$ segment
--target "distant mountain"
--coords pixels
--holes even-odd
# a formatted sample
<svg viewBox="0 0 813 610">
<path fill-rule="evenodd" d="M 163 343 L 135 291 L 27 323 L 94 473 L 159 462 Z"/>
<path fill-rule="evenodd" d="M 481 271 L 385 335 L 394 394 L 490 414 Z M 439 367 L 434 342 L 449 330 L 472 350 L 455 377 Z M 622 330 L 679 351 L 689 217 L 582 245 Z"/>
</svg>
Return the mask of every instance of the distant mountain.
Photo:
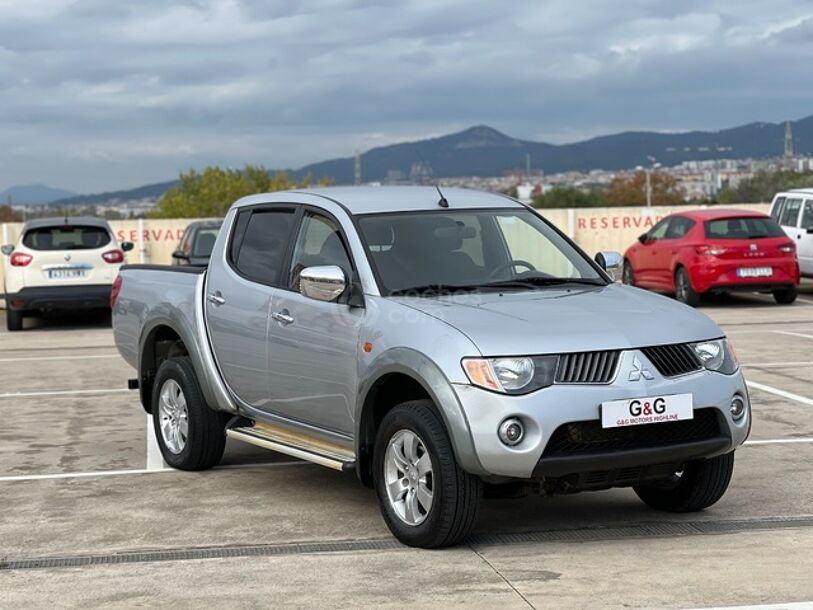
<svg viewBox="0 0 813 610">
<path fill-rule="evenodd" d="M 430 139 L 395 144 L 372 149 L 362 154 L 362 180 L 367 182 L 427 175 L 428 167 L 435 178 L 469 176 L 497 176 L 525 168 L 526 154 L 530 154 L 533 168 L 544 170 L 547 174 L 566 171 L 619 170 L 648 164 L 650 156 L 666 167 L 694 160 L 761 158 L 778 157 L 783 154 L 785 123 L 752 123 L 718 131 L 697 131 L 674 133 L 640 132 L 625 132 L 562 145 L 513 138 L 485 125 L 476 126 L 457 133 Z M 54 205 L 96 204 L 110 201 L 125 201 L 160 196 L 177 182 L 171 181 L 128 190 L 94 195 L 84 195 L 58 201 Z M 337 184 L 351 184 L 354 180 L 354 157 L 345 157 L 314 163 L 297 170 L 289 170 L 297 179 L 309 173 L 316 179 L 329 176 Z M 813 156 L 813 115 L 791 123 L 796 154 Z"/>
<path fill-rule="evenodd" d="M 56 188 L 40 184 L 33 184 L 29 185 L 20 185 L 10 187 L 3 191 L 0 191 L 0 205 L 4 205 L 10 200 L 12 204 L 29 205 L 41 205 L 50 203 L 54 201 L 75 195 L 75 193 L 64 189 Z"/>
<path fill-rule="evenodd" d="M 94 205 L 130 201 L 135 201 L 143 199 L 157 199 L 168 190 L 177 184 L 177 180 L 152 184 L 125 190 L 105 192 L 96 194 L 86 195 L 80 195 L 72 194 L 72 196 L 60 199 L 52 202 L 53 207 Z"/>
<path fill-rule="evenodd" d="M 744 126 L 712 132 L 697 131 L 676 133 L 626 132 L 560 145 L 516 139 L 487 126 L 479 126 L 438 138 L 374 148 L 362 155 L 363 181 L 382 181 L 394 170 L 408 179 L 415 163 L 429 163 L 435 177 L 480 176 L 496 176 L 525 167 L 526 154 L 530 154 L 533 168 L 555 173 L 566 171 L 619 170 L 649 164 L 648 157 L 653 157 L 664 166 L 677 165 L 685 161 L 726 158 L 733 159 L 777 157 L 783 155 L 785 123 L 752 123 Z M 339 184 L 352 183 L 354 176 L 354 159 L 350 157 L 311 164 L 297 171 L 297 175 L 309 173 L 315 177 L 330 176 Z M 796 154 L 813 155 L 813 116 L 791 122 L 795 149 Z"/>
</svg>

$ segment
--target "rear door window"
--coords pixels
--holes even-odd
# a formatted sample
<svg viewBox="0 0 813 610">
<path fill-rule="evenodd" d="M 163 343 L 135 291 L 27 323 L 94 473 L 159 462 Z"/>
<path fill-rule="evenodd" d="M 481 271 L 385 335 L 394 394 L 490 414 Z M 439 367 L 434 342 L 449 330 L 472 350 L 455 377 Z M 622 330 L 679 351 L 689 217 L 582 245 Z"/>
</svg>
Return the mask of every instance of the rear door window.
<svg viewBox="0 0 813 610">
<path fill-rule="evenodd" d="M 776 198 L 771 210 L 771 216 L 775 221 L 779 222 L 786 198 L 783 196 L 781 196 Z"/>
<path fill-rule="evenodd" d="M 202 228 L 197 231 L 194 240 L 194 246 L 192 249 L 192 256 L 197 257 L 210 257 L 218 235 L 219 228 Z"/>
<path fill-rule="evenodd" d="M 278 285 L 284 258 L 295 216 L 295 209 L 253 211 L 247 219 L 244 233 L 241 237 L 236 231 L 233 239 L 242 237 L 233 257 L 233 263 L 238 271 L 249 279 L 263 284 Z"/>
<path fill-rule="evenodd" d="M 742 218 L 730 218 L 706 221 L 704 224 L 705 234 L 708 239 L 753 239 L 775 237 L 784 237 L 785 234 L 779 225 L 771 218 L 753 217 L 744 217 Z"/>
<path fill-rule="evenodd" d="M 682 238 L 692 229 L 695 224 L 695 221 L 681 216 L 672 217 L 665 235 L 665 239 L 678 239 Z"/>
<path fill-rule="evenodd" d="M 785 227 L 796 227 L 802 200 L 800 199 L 788 199 L 785 203 L 780 217 L 779 224 Z"/>
<path fill-rule="evenodd" d="M 105 246 L 110 243 L 111 239 L 109 232 L 103 227 L 80 225 L 63 225 L 57 226 L 36 228 L 28 230 L 25 234 L 22 241 L 23 245 L 30 249 L 44 251 L 97 249 Z"/>
</svg>

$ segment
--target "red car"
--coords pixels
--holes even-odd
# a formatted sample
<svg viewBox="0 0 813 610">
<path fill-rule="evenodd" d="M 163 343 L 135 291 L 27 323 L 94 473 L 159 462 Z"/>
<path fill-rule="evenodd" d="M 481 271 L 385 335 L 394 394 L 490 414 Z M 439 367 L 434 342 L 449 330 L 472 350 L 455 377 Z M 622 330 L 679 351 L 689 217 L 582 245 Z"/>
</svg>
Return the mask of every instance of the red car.
<svg viewBox="0 0 813 610">
<path fill-rule="evenodd" d="M 715 209 L 706 209 L 677 213 L 663 218 L 626 251 L 622 276 L 624 283 L 645 288 L 674 292 L 678 300 L 696 307 L 702 294 L 735 291 L 750 291 L 771 292 L 778 304 L 789 304 L 795 301 L 800 280 L 800 272 L 795 245 L 769 215 L 751 211 Z"/>
</svg>

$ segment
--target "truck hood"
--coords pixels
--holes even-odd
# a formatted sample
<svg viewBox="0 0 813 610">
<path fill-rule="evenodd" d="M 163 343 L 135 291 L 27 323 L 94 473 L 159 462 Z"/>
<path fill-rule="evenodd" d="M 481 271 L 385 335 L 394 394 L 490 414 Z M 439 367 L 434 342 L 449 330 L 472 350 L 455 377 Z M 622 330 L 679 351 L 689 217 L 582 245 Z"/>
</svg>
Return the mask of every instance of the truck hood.
<svg viewBox="0 0 813 610">
<path fill-rule="evenodd" d="M 484 356 L 539 354 L 634 348 L 655 345 L 699 341 L 723 336 L 721 329 L 704 314 L 664 296 L 618 284 L 603 287 L 547 288 L 539 290 L 497 293 L 477 293 L 432 297 L 396 297 L 396 301 L 449 324 L 470 338 Z"/>
</svg>

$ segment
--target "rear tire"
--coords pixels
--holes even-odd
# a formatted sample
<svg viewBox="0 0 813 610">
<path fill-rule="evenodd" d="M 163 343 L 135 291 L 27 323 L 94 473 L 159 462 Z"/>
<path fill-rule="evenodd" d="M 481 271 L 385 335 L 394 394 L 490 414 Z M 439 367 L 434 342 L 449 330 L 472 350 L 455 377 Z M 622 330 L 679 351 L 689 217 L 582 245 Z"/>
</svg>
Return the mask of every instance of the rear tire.
<svg viewBox="0 0 813 610">
<path fill-rule="evenodd" d="M 700 294 L 693 289 L 688 272 L 684 267 L 678 267 L 675 276 L 675 295 L 677 300 L 692 307 L 696 307 L 700 301 Z"/>
<path fill-rule="evenodd" d="M 786 305 L 794 303 L 798 294 L 798 290 L 794 287 L 785 289 L 772 291 L 773 296 L 776 302 L 776 303 Z"/>
<path fill-rule="evenodd" d="M 8 332 L 21 331 L 23 328 L 23 318 L 24 316 L 22 311 L 12 309 L 7 307 L 6 312 L 6 324 Z"/>
<path fill-rule="evenodd" d="M 228 416 L 210 408 L 203 399 L 191 361 L 188 357 L 177 357 L 164 361 L 158 369 L 153 388 L 151 405 L 155 432 L 161 452 L 166 463 L 176 469 L 194 471 L 209 469 L 220 462 L 225 448 L 225 427 Z"/>
<path fill-rule="evenodd" d="M 705 460 L 690 462 L 686 464 L 680 476 L 676 474 L 674 478 L 661 482 L 647 485 L 635 486 L 634 490 L 641 500 L 653 509 L 674 513 L 700 511 L 716 503 L 725 493 L 731 480 L 734 464 L 734 451 L 729 453 Z"/>
<path fill-rule="evenodd" d="M 622 273 L 622 283 L 631 286 L 635 286 L 634 276 L 634 272 L 631 263 L 626 258 L 624 261 Z"/>
<path fill-rule="evenodd" d="M 470 533 L 478 515 L 482 493 L 482 483 L 479 478 L 464 471 L 457 464 L 452 446 L 441 418 L 431 400 L 415 400 L 400 404 L 386 414 L 376 435 L 373 460 L 375 486 L 384 520 L 393 535 L 404 544 L 424 548 L 436 548 L 457 544 Z M 429 508 L 424 507 L 429 498 Z"/>
</svg>

